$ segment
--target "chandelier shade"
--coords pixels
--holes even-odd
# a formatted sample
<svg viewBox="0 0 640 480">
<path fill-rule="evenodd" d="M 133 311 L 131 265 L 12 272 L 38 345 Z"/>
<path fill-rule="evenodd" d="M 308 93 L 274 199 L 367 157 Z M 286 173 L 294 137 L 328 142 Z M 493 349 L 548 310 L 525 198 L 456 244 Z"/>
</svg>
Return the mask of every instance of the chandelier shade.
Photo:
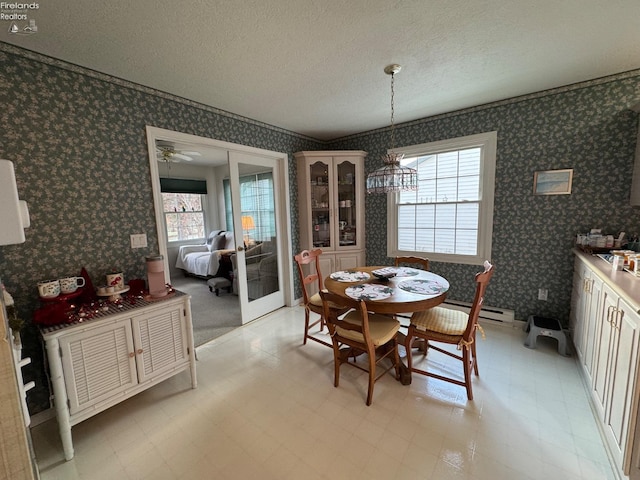
<svg viewBox="0 0 640 480">
<path fill-rule="evenodd" d="M 417 174 L 415 169 L 400 165 L 400 161 L 404 158 L 404 154 L 398 154 L 391 152 L 384 157 L 385 165 L 378 169 L 368 175 L 366 183 L 366 188 L 368 193 L 385 193 L 412 190 L 417 190 Z"/>
<path fill-rule="evenodd" d="M 391 76 L 391 146 L 389 152 L 383 158 L 384 166 L 374 171 L 367 176 L 366 185 L 366 189 L 367 193 L 388 193 L 392 192 L 417 190 L 417 170 L 400 164 L 405 154 L 398 154 L 394 152 L 395 144 L 394 103 L 394 75 L 400 71 L 401 65 L 393 64 L 384 68 L 385 73 Z"/>
</svg>

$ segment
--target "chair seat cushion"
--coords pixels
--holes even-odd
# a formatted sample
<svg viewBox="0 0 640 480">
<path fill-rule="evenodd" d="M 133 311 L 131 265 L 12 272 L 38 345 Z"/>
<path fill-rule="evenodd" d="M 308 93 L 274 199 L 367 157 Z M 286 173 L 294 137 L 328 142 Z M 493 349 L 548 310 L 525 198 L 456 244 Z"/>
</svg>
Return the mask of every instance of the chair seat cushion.
<svg viewBox="0 0 640 480">
<path fill-rule="evenodd" d="M 435 307 L 428 310 L 414 313 L 411 318 L 411 323 L 417 330 L 433 332 L 448 336 L 459 336 L 463 334 L 466 329 L 469 317 L 465 312 L 441 307 Z"/>
<path fill-rule="evenodd" d="M 316 311 L 322 313 L 323 311 L 323 306 L 322 299 L 319 293 L 316 293 L 309 298 L 309 305 L 308 305 L 311 310 Z M 349 309 L 349 308 L 338 305 L 332 302 L 329 302 L 329 308 L 334 310 L 345 311 Z"/>
<path fill-rule="evenodd" d="M 384 315 L 368 313 L 369 323 L 369 330 L 372 342 L 376 346 L 383 345 L 392 339 L 397 333 L 400 327 L 400 323 L 393 318 Z M 338 327 L 337 325 L 336 331 L 339 336 L 358 342 L 364 342 L 364 336 L 359 332 Z M 352 310 L 343 317 L 343 321 L 356 325 L 361 325 L 362 321 L 360 314 L 356 311 Z"/>
</svg>

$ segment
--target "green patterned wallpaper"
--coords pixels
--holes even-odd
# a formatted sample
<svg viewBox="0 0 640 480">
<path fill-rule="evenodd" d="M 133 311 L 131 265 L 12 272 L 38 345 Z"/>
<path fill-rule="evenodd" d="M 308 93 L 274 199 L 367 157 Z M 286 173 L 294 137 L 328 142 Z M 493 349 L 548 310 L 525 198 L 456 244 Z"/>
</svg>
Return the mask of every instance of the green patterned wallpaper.
<svg viewBox="0 0 640 480">
<path fill-rule="evenodd" d="M 76 273 L 84 266 L 96 280 L 115 267 L 129 278 L 144 275 L 144 255 L 158 248 L 144 126 L 149 125 L 290 154 L 300 150 L 357 149 L 368 151 L 366 171 L 378 168 L 389 137 L 387 129 L 359 134 L 326 144 L 281 129 L 83 69 L 0 43 L 0 87 L 4 95 L 0 117 L 0 157 L 14 161 L 20 195 L 30 206 L 32 224 L 24 244 L 0 247 L 0 273 L 23 315 L 29 316 L 38 303 L 36 281 Z M 556 317 L 567 323 L 573 262 L 570 251 L 574 234 L 596 226 L 612 232 L 640 233 L 640 215 L 628 202 L 638 116 L 627 109 L 640 100 L 640 71 L 399 125 L 396 133 L 398 145 L 410 145 L 494 130 L 499 131 L 492 259 L 497 269 L 487 294 L 487 305 L 514 309 L 519 320 L 534 313 Z M 366 197 L 367 261 L 372 265 L 392 262 L 386 255 L 386 204 L 384 195 Z M 28 394 L 32 414 L 50 406 L 40 344 L 34 329 L 26 329 L 25 338 L 26 353 L 35 359 L 26 379 L 36 379 L 37 387 Z M 559 168 L 574 168 L 573 194 L 568 196 L 532 196 L 533 171 Z M 452 281 L 451 298 L 471 301 L 476 267 L 433 262 L 432 269 Z M 129 233 L 144 231 L 148 234 L 148 249 L 134 250 L 129 247 Z M 297 205 L 295 164 L 290 162 L 291 205 Z M 297 210 L 292 208 L 293 251 L 298 250 Z M 549 301 L 536 300 L 537 289 L 549 288 Z"/>
<path fill-rule="evenodd" d="M 40 280 L 78 274 L 84 266 L 97 285 L 108 271 L 123 271 L 127 279 L 145 276 L 144 255 L 158 250 L 158 244 L 145 129 L 147 125 L 290 154 L 302 150 L 318 150 L 323 145 L 300 135 L 181 99 L 41 56 L 0 43 L 0 87 L 4 95 L 0 112 L 0 157 L 14 162 L 19 194 L 29 204 L 31 224 L 23 244 L 0 247 L 0 275 L 22 314 L 29 319 L 39 304 L 36 285 Z M 43 366 L 42 350 L 35 328 L 27 328 L 23 333 L 26 355 L 33 357 L 33 364 L 25 370 L 26 380 L 36 380 L 37 387 L 28 394 L 32 414 L 49 406 L 49 395 Z M 131 250 L 129 234 L 147 232 L 148 248 Z M 291 220 L 294 246 L 298 244 L 297 212 L 294 207 Z M 290 184 L 296 186 L 295 168 L 290 171 Z M 292 204 L 297 205 L 295 188 L 291 193 Z"/>
<path fill-rule="evenodd" d="M 630 206 L 629 201 L 638 116 L 628 108 L 640 101 L 640 70 L 607 78 L 400 125 L 396 129 L 396 145 L 405 146 L 497 130 L 498 134 L 492 258 L 497 270 L 487 291 L 485 305 L 515 310 L 516 319 L 525 320 L 532 314 L 555 317 L 568 326 L 573 263 L 572 248 L 575 234 L 596 227 L 615 234 L 622 230 L 630 234 L 640 234 L 640 217 L 638 209 Z M 386 257 L 386 200 L 384 196 L 369 195 L 366 207 L 367 243 L 367 260 L 369 264 L 391 263 L 391 259 Z M 359 134 L 333 142 L 332 149 L 361 149 L 368 152 L 367 173 L 382 165 L 382 156 L 389 144 L 389 132 L 378 131 Z M 448 298 L 470 302 L 473 298 L 474 287 L 473 276 L 479 267 L 432 262 L 432 270 L 445 276 L 452 285 Z M 574 168 L 572 195 L 533 196 L 534 171 Z M 537 301 L 538 288 L 548 288 L 548 301 Z"/>
</svg>

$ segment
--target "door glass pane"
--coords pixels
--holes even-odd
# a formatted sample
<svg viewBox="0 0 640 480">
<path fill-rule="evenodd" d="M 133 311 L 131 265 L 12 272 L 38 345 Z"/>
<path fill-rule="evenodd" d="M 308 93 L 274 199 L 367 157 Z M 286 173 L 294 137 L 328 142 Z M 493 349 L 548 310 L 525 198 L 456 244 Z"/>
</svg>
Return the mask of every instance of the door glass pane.
<svg viewBox="0 0 640 480">
<path fill-rule="evenodd" d="M 337 165 L 338 210 L 339 245 L 344 246 L 355 245 L 356 241 L 356 219 L 357 217 L 355 197 L 356 193 L 355 176 L 355 164 L 348 161 L 345 161 Z"/>
<path fill-rule="evenodd" d="M 322 162 L 317 162 L 309 166 L 310 172 L 311 186 L 310 184 L 311 198 L 312 235 L 314 247 L 331 247 L 330 233 L 331 229 L 330 222 L 330 209 L 329 188 L 328 165 Z"/>
<path fill-rule="evenodd" d="M 249 302 L 270 294 L 279 290 L 278 266 L 277 261 L 277 234 L 275 212 L 275 201 L 273 175 L 272 169 L 265 167 L 259 167 L 239 163 L 240 183 L 241 225 L 245 249 L 245 262 L 247 275 L 248 297 Z"/>
</svg>

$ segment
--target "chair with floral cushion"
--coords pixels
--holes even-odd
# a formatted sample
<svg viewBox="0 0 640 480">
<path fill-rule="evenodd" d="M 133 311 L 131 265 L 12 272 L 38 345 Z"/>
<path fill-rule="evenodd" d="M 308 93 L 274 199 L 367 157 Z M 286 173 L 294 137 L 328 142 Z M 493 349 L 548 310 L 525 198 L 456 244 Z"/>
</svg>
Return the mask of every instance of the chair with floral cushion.
<svg viewBox="0 0 640 480">
<path fill-rule="evenodd" d="M 484 271 L 475 274 L 476 290 L 474 300 L 469 313 L 442 307 L 436 307 L 420 312 L 416 312 L 412 315 L 410 324 L 405 340 L 405 345 L 408 368 L 411 373 L 417 373 L 466 387 L 468 400 L 473 400 L 471 370 L 478 376 L 478 369 L 476 355 L 476 330 L 479 326 L 478 319 L 487 286 L 494 273 L 494 267 L 486 260 L 484 266 Z M 464 373 L 464 381 L 414 367 L 412 355 L 412 343 L 419 338 L 427 342 L 427 352 L 433 350 L 462 361 Z M 432 344 L 435 342 L 456 345 L 458 350 L 462 351 L 461 356 Z"/>
<path fill-rule="evenodd" d="M 334 356 L 334 386 L 339 387 L 340 370 L 341 364 L 348 364 L 363 371 L 368 372 L 368 390 L 366 402 L 367 406 L 371 405 L 373 396 L 374 383 L 390 370 L 394 368 L 396 381 L 400 379 L 400 363 L 398 349 L 397 333 L 400 326 L 398 321 L 389 316 L 367 312 L 366 302 L 331 293 L 325 290 L 320 292 L 324 308 L 324 314 L 331 337 Z M 363 353 L 367 353 L 366 368 L 356 363 L 356 357 Z M 392 362 L 378 373 L 377 366 L 386 358 Z M 346 314 L 340 315 L 336 306 L 349 310 Z M 353 361 L 349 361 L 349 357 L 353 357 Z"/>
</svg>

